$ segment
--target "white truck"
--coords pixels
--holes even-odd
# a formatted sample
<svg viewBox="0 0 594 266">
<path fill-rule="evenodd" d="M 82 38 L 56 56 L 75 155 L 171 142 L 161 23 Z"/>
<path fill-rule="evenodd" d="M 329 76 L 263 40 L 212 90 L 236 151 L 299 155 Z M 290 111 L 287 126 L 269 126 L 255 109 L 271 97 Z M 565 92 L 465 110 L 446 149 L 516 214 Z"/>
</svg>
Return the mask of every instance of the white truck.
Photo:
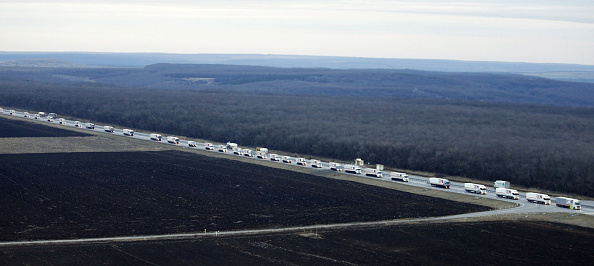
<svg viewBox="0 0 594 266">
<path fill-rule="evenodd" d="M 221 152 L 226 153 L 227 151 L 227 150 L 226 146 L 223 145 L 219 145 L 218 151 Z"/>
<path fill-rule="evenodd" d="M 398 172 L 393 172 L 390 174 L 391 180 L 396 181 L 409 182 L 409 179 L 407 174 Z"/>
<path fill-rule="evenodd" d="M 89 129 L 95 129 L 95 125 L 92 123 L 86 123 L 86 128 Z"/>
<path fill-rule="evenodd" d="M 514 189 L 504 188 L 496 188 L 496 195 L 499 197 L 517 200 L 519 199 L 519 195 L 518 191 Z"/>
<path fill-rule="evenodd" d="M 82 123 L 79 121 L 75 121 L 74 123 L 75 127 L 82 128 Z M 37 117 L 36 118 L 37 120 Z"/>
<path fill-rule="evenodd" d="M 291 157 L 289 156 L 283 156 L 282 158 L 282 162 L 285 163 L 292 163 L 293 161 Z"/>
<path fill-rule="evenodd" d="M 254 157 L 254 153 L 255 155 L 254 151 L 253 151 L 250 149 L 244 149 L 243 152 L 244 156 L 249 157 Z"/>
<path fill-rule="evenodd" d="M 261 147 L 257 147 L 256 150 L 256 151 L 264 154 L 268 154 L 268 149 L 266 148 Z"/>
<path fill-rule="evenodd" d="M 577 199 L 570 198 L 564 197 L 557 197 L 556 200 L 556 205 L 559 207 L 569 208 L 573 210 L 581 210 L 581 204 L 579 200 Z"/>
<path fill-rule="evenodd" d="M 467 192 L 480 194 L 482 195 L 487 194 L 486 186 L 478 184 L 470 183 L 464 183 L 464 187 Z"/>
<path fill-rule="evenodd" d="M 197 143 L 194 141 L 188 141 L 188 146 L 191 147 L 197 147 Z"/>
<path fill-rule="evenodd" d="M 429 181 L 431 186 L 444 188 L 449 189 L 451 184 L 449 180 L 448 179 L 438 178 L 430 178 Z"/>
<path fill-rule="evenodd" d="M 365 169 L 365 174 L 366 176 L 370 176 L 378 178 L 382 178 L 383 176 L 383 175 L 382 171 L 375 169 Z"/>
<path fill-rule="evenodd" d="M 208 150 L 213 150 L 215 149 L 214 145 L 210 143 L 206 143 L 205 145 L 205 149 Z"/>
<path fill-rule="evenodd" d="M 110 126 L 105 126 L 103 127 L 105 132 L 113 133 L 114 132 L 114 128 Z"/>
<path fill-rule="evenodd" d="M 158 141 L 162 141 L 162 136 L 160 134 L 156 134 L 152 133 L 154 134 L 150 134 L 150 139 L 153 140 Z"/>
<path fill-rule="evenodd" d="M 331 163 L 330 169 L 334 171 L 342 171 L 344 170 L 344 166 L 339 163 Z"/>
<path fill-rule="evenodd" d="M 549 195 L 545 194 L 529 192 L 528 193 L 527 191 L 526 196 L 527 201 L 535 203 L 538 203 L 546 205 L 550 205 L 551 201 Z"/>
<path fill-rule="evenodd" d="M 123 129 L 123 134 L 129 136 L 134 136 L 134 131 L 130 129 Z"/>
<path fill-rule="evenodd" d="M 494 187 L 495 189 L 500 188 L 510 188 L 510 183 L 509 181 L 497 180 L 494 183 Z"/>
<path fill-rule="evenodd" d="M 238 144 L 237 143 L 233 143 L 229 142 L 226 145 L 227 149 L 230 150 L 234 150 L 238 148 Z"/>
<path fill-rule="evenodd" d="M 168 136 L 167 138 L 167 142 L 172 144 L 179 145 L 180 142 L 178 137 L 172 136 Z"/>
<path fill-rule="evenodd" d="M 280 157 L 276 154 L 269 154 L 270 160 L 273 161 L 280 161 Z"/>
<path fill-rule="evenodd" d="M 257 154 L 257 158 L 261 159 L 265 159 L 264 160 L 268 158 L 267 153 L 268 152 L 258 151 Z"/>
<path fill-rule="evenodd" d="M 313 160 L 311 164 L 312 167 L 315 168 L 322 168 L 322 163 L 318 160 Z"/>
<path fill-rule="evenodd" d="M 303 166 L 307 165 L 307 162 L 305 158 L 298 158 L 296 162 L 298 165 L 303 165 Z"/>
<path fill-rule="evenodd" d="M 351 165 L 344 168 L 346 169 L 344 171 L 347 173 L 357 174 L 361 174 L 361 168 L 354 165 Z"/>
</svg>

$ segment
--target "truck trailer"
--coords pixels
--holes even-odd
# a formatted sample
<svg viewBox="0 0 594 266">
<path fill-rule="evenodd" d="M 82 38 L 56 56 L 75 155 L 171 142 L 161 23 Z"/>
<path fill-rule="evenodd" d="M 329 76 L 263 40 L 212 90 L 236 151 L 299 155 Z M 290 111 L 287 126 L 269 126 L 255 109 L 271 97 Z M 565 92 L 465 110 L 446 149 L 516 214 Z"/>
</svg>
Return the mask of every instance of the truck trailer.
<svg viewBox="0 0 594 266">
<path fill-rule="evenodd" d="M 130 129 L 123 129 L 123 134 L 129 136 L 134 136 L 134 131 Z"/>
<path fill-rule="evenodd" d="M 509 181 L 497 180 L 494 183 L 494 187 L 495 189 L 500 188 L 510 188 L 510 183 Z"/>
<path fill-rule="evenodd" d="M 273 161 L 280 161 L 280 157 L 276 154 L 269 154 L 270 160 Z"/>
<path fill-rule="evenodd" d="M 172 144 L 179 145 L 180 142 L 178 137 L 172 136 L 168 136 L 167 138 L 167 142 Z"/>
<path fill-rule="evenodd" d="M 556 205 L 559 207 L 569 208 L 573 210 L 581 210 L 581 204 L 579 200 L 577 199 L 562 197 L 557 197 L 556 200 Z"/>
<path fill-rule="evenodd" d="M 432 186 L 444 188 L 449 189 L 451 185 L 450 181 L 448 179 L 438 178 L 430 178 L 429 181 L 430 185 Z"/>
<path fill-rule="evenodd" d="M 344 170 L 344 166 L 343 166 L 339 163 L 331 163 L 330 169 L 334 171 L 342 171 Z"/>
<path fill-rule="evenodd" d="M 468 192 L 480 194 L 482 195 L 487 194 L 486 186 L 478 184 L 470 183 L 465 183 L 464 186 L 465 190 Z"/>
<path fill-rule="evenodd" d="M 162 141 L 162 136 L 158 134 L 150 134 L 150 139 L 153 140 L 158 141 Z"/>
<path fill-rule="evenodd" d="M 314 168 L 322 168 L 322 163 L 318 160 L 314 160 L 311 162 L 311 166 Z"/>
<path fill-rule="evenodd" d="M 360 167 L 353 165 L 349 165 L 351 166 L 346 166 L 344 171 L 347 173 L 357 174 L 361 174 L 362 172 Z"/>
<path fill-rule="evenodd" d="M 518 191 L 514 189 L 504 188 L 496 188 L 496 195 L 499 197 L 517 200 L 519 199 L 519 195 Z"/>
<path fill-rule="evenodd" d="M 113 133 L 114 132 L 114 128 L 110 126 L 105 126 L 103 127 L 105 132 Z"/>
<path fill-rule="evenodd" d="M 395 172 L 393 172 L 390 174 L 391 180 L 395 181 L 408 182 L 409 182 L 409 179 L 407 174 L 403 173 Z"/>
<path fill-rule="evenodd" d="M 528 192 L 527 191 L 526 196 L 527 201 L 535 203 L 538 203 L 546 205 L 550 205 L 551 201 L 549 195 L 545 194 Z"/>
<path fill-rule="evenodd" d="M 379 178 L 382 178 L 383 176 L 383 175 L 382 171 L 375 169 L 365 169 L 365 175 L 368 176 Z"/>
</svg>

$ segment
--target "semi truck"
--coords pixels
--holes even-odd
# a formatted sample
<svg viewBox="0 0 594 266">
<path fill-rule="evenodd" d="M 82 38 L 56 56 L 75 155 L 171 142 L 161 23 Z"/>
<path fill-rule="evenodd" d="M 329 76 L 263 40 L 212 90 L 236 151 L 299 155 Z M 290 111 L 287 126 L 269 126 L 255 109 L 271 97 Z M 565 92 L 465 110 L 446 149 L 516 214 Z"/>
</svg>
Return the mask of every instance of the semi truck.
<svg viewBox="0 0 594 266">
<path fill-rule="evenodd" d="M 510 183 L 509 181 L 497 180 L 494 183 L 494 187 L 495 189 L 500 188 L 510 188 Z"/>
<path fill-rule="evenodd" d="M 170 143 L 177 145 L 179 145 L 180 142 L 178 137 L 172 136 L 168 136 L 167 138 L 167 142 Z"/>
<path fill-rule="evenodd" d="M 298 158 L 296 162 L 298 165 L 303 165 L 303 166 L 307 165 L 307 162 L 305 158 Z"/>
<path fill-rule="evenodd" d="M 431 186 L 439 187 L 449 189 L 451 184 L 449 180 L 448 179 L 438 178 L 430 178 L 429 181 Z"/>
<path fill-rule="evenodd" d="M 322 168 L 322 163 L 318 160 L 313 160 L 311 164 L 312 167 L 315 168 Z"/>
<path fill-rule="evenodd" d="M 134 136 L 134 131 L 130 129 L 123 129 L 123 134 L 129 136 Z"/>
<path fill-rule="evenodd" d="M 89 129 L 95 129 L 95 125 L 92 123 L 86 123 L 86 128 Z"/>
<path fill-rule="evenodd" d="M 347 166 L 344 171 L 347 173 L 357 174 L 361 174 L 361 168 L 353 165 L 349 166 Z"/>
<path fill-rule="evenodd" d="M 395 172 L 393 172 L 390 174 L 391 180 L 396 181 L 409 182 L 409 179 L 407 174 L 403 173 Z"/>
<path fill-rule="evenodd" d="M 519 199 L 519 195 L 518 191 L 514 189 L 504 188 L 496 188 L 496 195 L 499 197 L 517 200 Z"/>
<path fill-rule="evenodd" d="M 581 210 L 581 204 L 579 200 L 577 199 L 570 198 L 564 197 L 557 197 L 556 200 L 556 205 L 559 207 L 569 208 L 573 210 Z"/>
<path fill-rule="evenodd" d="M 546 205 L 550 205 L 551 201 L 549 195 L 545 194 L 529 192 L 528 193 L 527 191 L 526 196 L 527 201 L 535 203 L 538 203 Z"/>
<path fill-rule="evenodd" d="M 114 128 L 110 126 L 105 126 L 103 127 L 105 132 L 109 132 L 112 133 L 114 132 Z"/>
<path fill-rule="evenodd" d="M 158 141 L 162 141 L 162 136 L 160 134 L 156 134 L 152 133 L 154 134 L 150 134 L 150 139 L 153 140 Z"/>
<path fill-rule="evenodd" d="M 487 194 L 486 186 L 478 184 L 470 183 L 464 183 L 464 187 L 467 192 L 480 194 L 482 195 Z"/>
<path fill-rule="evenodd" d="M 191 147 L 197 147 L 197 143 L 194 141 L 188 141 L 188 146 Z"/>
<path fill-rule="evenodd" d="M 382 171 L 375 169 L 365 169 L 365 175 L 368 176 L 379 178 L 382 178 L 383 176 L 383 175 Z"/>
</svg>

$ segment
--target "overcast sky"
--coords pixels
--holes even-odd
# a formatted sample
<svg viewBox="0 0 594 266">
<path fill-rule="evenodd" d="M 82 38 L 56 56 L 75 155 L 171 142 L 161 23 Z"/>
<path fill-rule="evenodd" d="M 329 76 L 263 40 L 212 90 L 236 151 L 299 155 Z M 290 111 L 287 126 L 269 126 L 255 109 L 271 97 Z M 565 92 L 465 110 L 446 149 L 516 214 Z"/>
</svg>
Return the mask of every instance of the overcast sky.
<svg viewBox="0 0 594 266">
<path fill-rule="evenodd" d="M 63 51 L 201 53 L 316 55 L 390 58 L 411 58 L 522 62 L 594 64 L 594 0 L 550 0 L 414 1 L 358 0 L 326 1 L 234 0 L 204 1 L 175 0 L 165 1 L 116 0 L 62 1 L 0 1 L 0 51 Z"/>
</svg>

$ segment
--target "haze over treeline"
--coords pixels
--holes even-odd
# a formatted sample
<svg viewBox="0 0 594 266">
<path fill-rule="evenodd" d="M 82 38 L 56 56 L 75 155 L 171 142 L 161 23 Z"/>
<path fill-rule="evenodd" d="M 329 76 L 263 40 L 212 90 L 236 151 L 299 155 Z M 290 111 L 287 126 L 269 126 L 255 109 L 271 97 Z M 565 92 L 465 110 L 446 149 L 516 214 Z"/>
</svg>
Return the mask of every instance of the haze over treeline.
<svg viewBox="0 0 594 266">
<path fill-rule="evenodd" d="M 136 69 L 71 69 L 3 68 L 0 74 L 0 105 L 31 110 L 49 111 L 64 115 L 137 130 L 206 139 L 221 142 L 233 141 L 246 146 L 264 146 L 271 149 L 349 161 L 359 157 L 371 163 L 378 163 L 397 168 L 434 172 L 440 175 L 457 175 L 480 179 L 488 183 L 497 179 L 506 179 L 514 184 L 554 191 L 575 193 L 592 196 L 594 169 L 594 112 L 592 96 L 592 84 L 563 82 L 508 74 L 462 73 L 439 73 L 405 70 L 284 69 L 263 67 L 213 65 L 181 65 L 158 64 Z"/>
</svg>

